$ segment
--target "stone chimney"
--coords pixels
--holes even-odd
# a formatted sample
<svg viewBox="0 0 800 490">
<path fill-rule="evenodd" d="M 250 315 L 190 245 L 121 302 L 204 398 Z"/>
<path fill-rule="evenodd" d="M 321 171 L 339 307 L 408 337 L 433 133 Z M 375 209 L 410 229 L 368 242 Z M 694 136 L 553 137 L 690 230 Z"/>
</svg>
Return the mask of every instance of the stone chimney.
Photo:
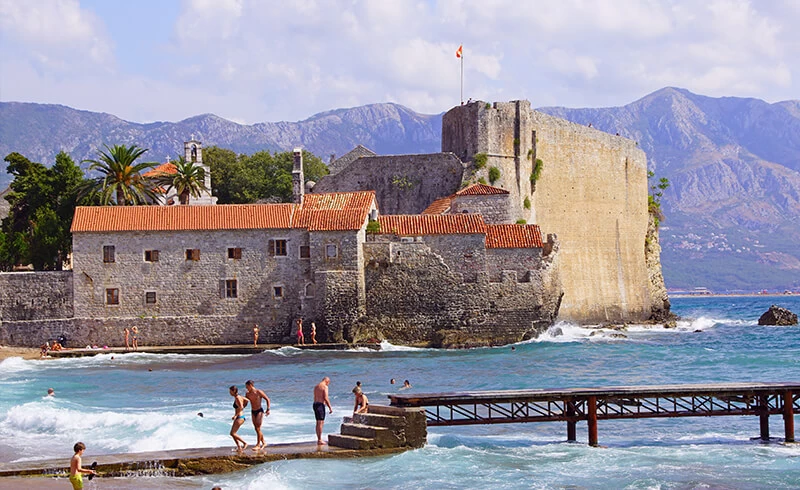
<svg viewBox="0 0 800 490">
<path fill-rule="evenodd" d="M 304 181 L 303 163 L 302 148 L 295 148 L 293 151 L 293 155 L 294 161 L 292 173 L 293 189 L 293 198 L 292 202 L 296 204 L 302 204 L 305 190 Z"/>
</svg>

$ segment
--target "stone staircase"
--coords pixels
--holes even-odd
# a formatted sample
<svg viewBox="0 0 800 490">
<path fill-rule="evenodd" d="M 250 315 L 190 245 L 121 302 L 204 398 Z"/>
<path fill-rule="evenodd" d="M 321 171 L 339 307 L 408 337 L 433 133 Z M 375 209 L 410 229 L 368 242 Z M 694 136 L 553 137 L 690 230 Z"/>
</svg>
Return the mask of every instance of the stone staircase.
<svg viewBox="0 0 800 490">
<path fill-rule="evenodd" d="M 339 434 L 330 434 L 327 439 L 330 445 L 349 449 L 362 450 L 385 448 L 414 447 L 423 447 L 426 441 L 427 429 L 424 409 L 418 408 L 403 408 L 370 404 L 368 408 L 368 413 L 360 414 L 355 414 L 351 417 L 344 417 Z"/>
</svg>

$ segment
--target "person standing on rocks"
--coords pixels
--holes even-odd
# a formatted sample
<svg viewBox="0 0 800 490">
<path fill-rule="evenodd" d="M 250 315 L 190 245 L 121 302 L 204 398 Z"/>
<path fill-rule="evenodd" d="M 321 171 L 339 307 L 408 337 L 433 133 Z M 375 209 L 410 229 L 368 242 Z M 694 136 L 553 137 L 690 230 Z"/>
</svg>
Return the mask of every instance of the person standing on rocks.
<svg viewBox="0 0 800 490">
<path fill-rule="evenodd" d="M 328 389 L 330 382 L 330 378 L 326 376 L 316 385 L 313 391 L 314 398 L 313 409 L 315 415 L 316 425 L 317 445 L 324 445 L 325 443 L 322 439 L 322 433 L 326 414 L 325 413 L 325 407 L 327 406 L 332 415 L 332 408 L 329 399 Z"/>
<path fill-rule="evenodd" d="M 264 416 L 269 416 L 271 403 L 269 397 L 262 390 L 255 388 L 253 380 L 248 380 L 245 385 L 246 389 L 245 397 L 250 401 L 251 407 L 251 412 L 252 420 L 257 437 L 257 442 L 253 449 L 258 450 L 266 447 L 263 434 L 261 428 Z M 262 406 L 262 399 L 266 401 L 266 413 Z"/>
</svg>

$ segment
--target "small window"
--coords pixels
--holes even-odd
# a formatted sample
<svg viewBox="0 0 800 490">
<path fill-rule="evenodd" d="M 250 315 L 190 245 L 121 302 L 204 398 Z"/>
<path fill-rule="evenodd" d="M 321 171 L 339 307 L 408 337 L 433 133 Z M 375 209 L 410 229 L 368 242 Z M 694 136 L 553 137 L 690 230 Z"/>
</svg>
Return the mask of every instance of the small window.
<svg viewBox="0 0 800 490">
<path fill-rule="evenodd" d="M 145 295 L 145 304 L 156 304 L 156 292 L 146 292 Z"/>
<path fill-rule="evenodd" d="M 145 250 L 144 254 L 145 256 L 145 261 L 148 262 L 158 262 L 159 260 L 159 251 L 157 250 Z"/>
<path fill-rule="evenodd" d="M 103 263 L 115 263 L 115 246 L 103 246 Z"/>
<path fill-rule="evenodd" d="M 310 246 L 305 245 L 301 245 L 299 248 L 299 258 L 303 259 L 307 259 L 310 258 Z"/>
<path fill-rule="evenodd" d="M 237 280 L 233 279 L 234 280 L 225 280 L 225 298 L 238 298 L 238 287 Z"/>
<path fill-rule="evenodd" d="M 189 261 L 189 260 L 194 261 L 199 261 L 200 259 L 200 250 L 198 249 L 186 249 L 186 260 Z"/>
<path fill-rule="evenodd" d="M 106 291 L 106 305 L 119 305 L 119 288 L 107 288 Z"/>
<path fill-rule="evenodd" d="M 315 296 L 315 288 L 313 283 L 309 283 L 305 286 L 304 295 L 304 296 L 310 298 Z"/>
<path fill-rule="evenodd" d="M 333 244 L 330 244 L 326 245 L 326 257 L 330 259 L 332 258 L 336 258 L 338 255 L 338 249 L 337 245 Z"/>
<path fill-rule="evenodd" d="M 282 299 L 284 296 L 284 291 L 282 286 L 274 286 L 273 289 L 273 295 L 275 299 Z"/>
<path fill-rule="evenodd" d="M 287 240 L 283 239 L 284 240 L 269 240 L 268 242 L 269 256 L 287 256 Z"/>
<path fill-rule="evenodd" d="M 240 248 L 229 248 L 227 249 L 228 253 L 228 258 L 231 259 L 241 259 L 242 255 L 242 249 Z"/>
<path fill-rule="evenodd" d="M 400 243 L 413 243 L 414 241 L 414 237 L 401 237 L 400 241 L 402 242 Z"/>
</svg>

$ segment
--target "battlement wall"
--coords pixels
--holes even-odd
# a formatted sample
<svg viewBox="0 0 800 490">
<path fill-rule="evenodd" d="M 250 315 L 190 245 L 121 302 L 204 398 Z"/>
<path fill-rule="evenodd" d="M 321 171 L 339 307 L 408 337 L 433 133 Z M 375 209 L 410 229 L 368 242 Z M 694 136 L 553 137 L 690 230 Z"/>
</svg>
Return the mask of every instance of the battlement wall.
<svg viewBox="0 0 800 490">
<path fill-rule="evenodd" d="M 60 271 L 58 272 L 22 272 L 0 273 L 0 321 L 37 320 L 48 318 L 71 318 L 73 314 L 73 271 Z"/>
</svg>

